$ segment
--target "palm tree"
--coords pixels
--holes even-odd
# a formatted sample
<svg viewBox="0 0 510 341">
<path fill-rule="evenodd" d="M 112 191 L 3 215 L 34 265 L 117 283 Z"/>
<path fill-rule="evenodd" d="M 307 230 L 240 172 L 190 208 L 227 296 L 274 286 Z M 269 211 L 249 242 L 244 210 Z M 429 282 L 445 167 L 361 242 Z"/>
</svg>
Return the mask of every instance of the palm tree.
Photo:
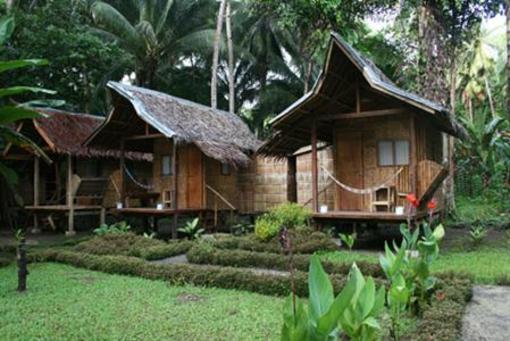
<svg viewBox="0 0 510 341">
<path fill-rule="evenodd" d="M 153 87 L 161 69 L 179 64 L 184 55 L 210 49 L 214 31 L 209 28 L 208 11 L 209 0 L 134 0 L 132 1 L 124 1 L 118 4 L 118 9 L 104 1 L 96 1 L 91 5 L 91 10 L 94 21 L 103 34 L 118 41 L 121 46 L 135 57 L 136 70 L 135 71 L 137 84 L 142 86 Z"/>
</svg>

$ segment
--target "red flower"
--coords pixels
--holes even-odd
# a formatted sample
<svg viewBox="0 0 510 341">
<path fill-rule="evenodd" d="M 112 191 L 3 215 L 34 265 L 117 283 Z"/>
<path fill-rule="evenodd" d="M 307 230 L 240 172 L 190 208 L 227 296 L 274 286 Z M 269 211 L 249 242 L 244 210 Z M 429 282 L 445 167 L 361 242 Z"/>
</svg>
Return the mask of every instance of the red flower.
<svg viewBox="0 0 510 341">
<path fill-rule="evenodd" d="M 428 202 L 427 206 L 428 210 L 432 211 L 436 209 L 437 207 L 437 203 L 435 199 L 432 199 L 432 200 Z"/>
<path fill-rule="evenodd" d="M 442 291 L 438 291 L 436 294 L 436 298 L 438 301 L 442 301 L 446 298 L 446 294 Z"/>
<path fill-rule="evenodd" d="M 406 200 L 410 202 L 413 206 L 417 208 L 419 205 L 419 201 L 413 193 L 410 193 L 406 196 Z"/>
</svg>

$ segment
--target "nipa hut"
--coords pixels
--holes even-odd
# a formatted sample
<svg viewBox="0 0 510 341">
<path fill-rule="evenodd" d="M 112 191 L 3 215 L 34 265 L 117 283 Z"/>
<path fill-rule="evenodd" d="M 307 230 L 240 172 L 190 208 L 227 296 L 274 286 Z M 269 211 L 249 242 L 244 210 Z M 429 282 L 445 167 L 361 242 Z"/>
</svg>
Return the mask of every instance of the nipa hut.
<svg viewBox="0 0 510 341">
<path fill-rule="evenodd" d="M 463 130 L 444 107 L 412 93 L 400 89 L 392 82 L 371 62 L 348 44 L 338 34 L 332 33 L 323 70 L 313 89 L 285 110 L 270 122 L 275 134 L 258 150 L 261 155 L 288 159 L 288 197 L 296 199 L 297 195 L 295 152 L 306 145 L 311 148 L 312 207 L 316 219 L 333 219 L 343 221 L 353 221 L 398 222 L 407 219 L 404 210 L 406 194 L 415 193 L 422 203 L 418 210 L 407 212 L 415 219 L 425 214 L 424 205 L 434 196 L 440 204 L 439 211 L 443 206 L 441 185 L 448 174 L 446 136 L 463 136 Z M 320 201 L 319 177 L 325 177 L 334 183 L 334 205 L 330 207 Z M 317 152 L 319 143 L 331 146 L 333 153 L 333 169 L 328 169 L 318 162 Z"/>
<path fill-rule="evenodd" d="M 100 222 L 104 224 L 106 209 L 115 205 L 116 201 L 115 188 L 109 179 L 119 164 L 113 160 L 120 157 L 120 152 L 113 150 L 101 150 L 83 146 L 84 141 L 103 123 L 104 118 L 85 114 L 70 113 L 54 109 L 37 109 L 43 117 L 21 121 L 17 126 L 17 130 L 37 143 L 50 157 L 52 163 L 47 163 L 24 149 L 13 145 L 7 145 L 3 152 L 3 158 L 14 161 L 22 178 L 19 185 L 19 191 L 25 205 L 24 208 L 34 215 L 33 230 L 38 232 L 41 219 L 55 230 L 59 217 L 67 215 L 68 235 L 74 235 L 75 215 L 100 214 Z M 151 155 L 139 153 L 126 153 L 124 157 L 137 162 L 151 161 Z M 33 168 L 33 172 L 23 170 Z"/>
<path fill-rule="evenodd" d="M 236 115 L 152 90 L 110 81 L 108 87 L 112 95 L 113 109 L 103 124 L 92 135 L 87 142 L 92 148 L 120 149 L 122 153 L 131 152 L 153 153 L 154 157 L 151 179 L 143 183 L 125 167 L 124 156 L 120 158 L 121 179 L 119 184 L 121 195 L 118 212 L 122 214 L 161 217 L 173 217 L 174 221 L 172 232 L 176 237 L 177 215 L 196 214 L 203 217 L 208 212 L 214 212 L 214 224 L 218 222 L 218 212 L 225 210 L 232 212 L 238 210 L 242 194 L 239 190 L 239 171 L 251 162 L 251 155 L 260 144 L 244 122 Z M 140 207 L 132 207 L 129 200 L 130 194 L 126 190 L 126 183 L 134 182 L 148 189 L 147 198 Z"/>
</svg>

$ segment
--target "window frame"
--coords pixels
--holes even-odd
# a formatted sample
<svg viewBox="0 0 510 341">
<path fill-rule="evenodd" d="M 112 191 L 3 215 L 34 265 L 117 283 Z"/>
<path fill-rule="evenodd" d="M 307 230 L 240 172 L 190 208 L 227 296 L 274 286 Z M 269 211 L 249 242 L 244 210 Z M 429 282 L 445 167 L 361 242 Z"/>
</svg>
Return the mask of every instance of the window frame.
<svg viewBox="0 0 510 341">
<path fill-rule="evenodd" d="M 411 162 L 411 151 L 410 140 L 408 139 L 379 139 L 381 140 L 377 140 L 376 150 L 376 154 L 377 162 L 378 167 L 392 167 L 405 166 L 409 166 Z M 389 165 L 382 165 L 380 161 L 380 147 L 379 147 L 381 142 L 389 142 L 391 143 L 392 155 L 392 163 Z M 396 162 L 397 158 L 397 150 L 396 148 L 397 142 L 406 142 L 408 147 L 407 163 L 403 164 L 399 164 Z"/>
<path fill-rule="evenodd" d="M 170 154 L 163 154 L 161 157 L 161 176 L 164 177 L 173 176 L 174 174 L 173 175 L 172 155 Z M 169 166 L 168 173 L 165 173 L 164 171 L 164 167 L 165 161 L 164 161 L 167 156 L 169 161 Z"/>
<path fill-rule="evenodd" d="M 231 170 L 231 166 L 228 164 L 224 163 L 220 163 L 220 175 L 225 176 L 231 176 L 232 172 Z M 227 167 L 226 170 L 227 168 L 226 172 L 224 167 Z"/>
</svg>

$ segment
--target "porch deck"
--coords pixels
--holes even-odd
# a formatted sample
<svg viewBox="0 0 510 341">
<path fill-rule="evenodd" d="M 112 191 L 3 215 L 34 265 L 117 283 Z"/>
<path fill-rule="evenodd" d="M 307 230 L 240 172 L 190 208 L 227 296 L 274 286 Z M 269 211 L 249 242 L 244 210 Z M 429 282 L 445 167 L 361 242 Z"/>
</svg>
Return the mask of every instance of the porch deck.
<svg viewBox="0 0 510 341">
<path fill-rule="evenodd" d="M 161 217 L 165 217 L 182 214 L 200 214 L 212 211 L 212 210 L 204 208 L 184 208 L 176 209 L 170 208 L 158 209 L 156 208 L 138 207 L 135 208 L 120 208 L 122 209 L 115 208 L 112 210 L 114 214 L 115 213 L 127 215 L 150 216 Z"/>
<path fill-rule="evenodd" d="M 406 222 L 408 218 L 407 215 L 401 215 L 391 212 L 377 212 L 355 211 L 332 211 L 325 213 L 314 213 L 312 217 L 315 221 L 332 220 L 351 222 L 376 222 L 395 223 L 399 223 Z M 427 216 L 427 212 L 418 212 L 411 217 L 411 219 L 421 219 Z"/>
<path fill-rule="evenodd" d="M 29 205 L 24 207 L 27 210 L 34 212 L 62 212 L 69 211 L 71 208 L 67 205 Z M 73 211 L 90 211 L 101 210 L 104 208 L 99 205 L 73 205 L 72 207 Z"/>
</svg>

